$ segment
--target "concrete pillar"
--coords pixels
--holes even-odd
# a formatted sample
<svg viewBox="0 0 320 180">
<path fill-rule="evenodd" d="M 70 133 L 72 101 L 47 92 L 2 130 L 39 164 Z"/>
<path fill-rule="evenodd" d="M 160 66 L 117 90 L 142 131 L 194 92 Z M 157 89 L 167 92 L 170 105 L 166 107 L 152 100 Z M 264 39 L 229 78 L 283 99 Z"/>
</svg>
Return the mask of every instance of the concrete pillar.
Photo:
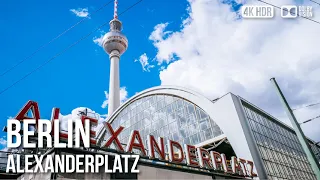
<svg viewBox="0 0 320 180">
<path fill-rule="evenodd" d="M 232 98 L 238 114 L 241 125 L 251 153 L 259 179 L 268 179 L 267 171 L 266 171 L 263 160 L 259 152 L 259 151 L 258 147 L 254 138 L 254 135 L 251 129 L 247 118 L 245 114 L 241 100 L 239 96 L 238 97 L 233 95 Z"/>
</svg>

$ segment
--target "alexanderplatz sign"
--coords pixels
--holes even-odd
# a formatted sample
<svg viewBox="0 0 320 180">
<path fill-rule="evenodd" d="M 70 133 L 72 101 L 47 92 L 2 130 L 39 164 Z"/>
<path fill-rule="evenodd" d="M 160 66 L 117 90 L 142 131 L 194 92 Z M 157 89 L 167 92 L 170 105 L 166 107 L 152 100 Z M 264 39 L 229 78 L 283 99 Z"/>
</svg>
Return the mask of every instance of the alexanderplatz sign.
<svg viewBox="0 0 320 180">
<path fill-rule="evenodd" d="M 82 144 L 86 147 L 92 147 L 102 149 L 110 149 L 110 146 L 113 144 L 117 152 L 122 153 L 133 153 L 133 149 L 140 151 L 140 156 L 146 157 L 152 160 L 158 160 L 175 164 L 184 164 L 184 159 L 189 167 L 202 168 L 200 169 L 207 170 L 222 171 L 227 174 L 248 177 L 255 177 L 258 175 L 254 173 L 254 163 L 251 161 L 235 157 L 231 157 L 230 161 L 227 161 L 225 154 L 213 151 L 208 151 L 200 147 L 195 147 L 194 145 L 184 144 L 183 146 L 178 142 L 169 139 L 166 143 L 169 152 L 166 152 L 164 138 L 160 137 L 156 139 L 153 135 L 147 135 L 148 143 L 144 144 L 139 131 L 135 130 L 132 131 L 125 148 L 123 147 L 118 137 L 125 127 L 120 126 L 115 129 L 110 125 L 112 124 L 106 122 L 104 125 L 109 132 L 107 140 L 101 144 L 97 142 L 96 133 L 91 127 L 97 126 L 98 120 L 87 116 L 81 116 L 80 121 L 77 122 L 82 126 L 83 133 L 85 128 L 89 129 L 90 133 L 87 140 L 85 140 L 84 136 L 80 137 L 78 145 L 74 146 L 80 146 L 80 139 L 82 139 Z M 48 136 L 45 137 L 54 139 L 54 147 L 64 148 L 69 147 L 74 147 L 72 140 L 73 132 L 69 133 L 64 131 L 59 131 L 59 120 L 60 108 L 53 108 L 52 112 L 51 121 L 46 120 L 46 121 L 41 120 L 39 108 L 37 103 L 33 101 L 28 101 L 16 116 L 14 119 L 29 125 L 28 121 L 33 119 L 35 127 L 36 127 L 34 131 L 38 134 L 38 143 L 43 146 L 43 137 L 39 138 L 39 134 L 45 133 L 43 128 L 38 128 L 38 124 L 49 123 L 51 127 L 50 132 L 46 132 Z M 30 110 L 34 117 L 28 117 L 27 114 Z M 10 127 L 14 130 L 15 126 L 11 124 Z M 47 144 L 48 147 L 52 147 L 52 139 L 51 144 Z M 80 136 L 80 132 L 76 135 Z M 166 154 L 170 155 L 167 158 Z M 71 130 L 72 128 L 72 121 L 71 124 Z"/>
</svg>

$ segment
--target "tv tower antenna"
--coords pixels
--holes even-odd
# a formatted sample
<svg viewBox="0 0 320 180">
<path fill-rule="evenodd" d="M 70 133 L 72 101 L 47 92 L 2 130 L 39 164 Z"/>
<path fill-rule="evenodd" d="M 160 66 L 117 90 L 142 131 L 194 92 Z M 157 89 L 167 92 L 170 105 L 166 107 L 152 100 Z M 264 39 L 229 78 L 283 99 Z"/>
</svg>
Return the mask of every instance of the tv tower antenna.
<svg viewBox="0 0 320 180">
<path fill-rule="evenodd" d="M 114 0 L 114 17 L 110 22 L 110 28 L 109 32 L 104 35 L 103 40 L 103 47 L 106 53 L 109 54 L 110 64 L 110 71 L 109 92 L 108 115 L 109 117 L 120 105 L 120 86 L 119 67 L 119 63 L 121 55 L 127 50 L 128 46 L 128 41 L 125 35 L 121 32 L 122 28 L 122 24 L 118 19 L 118 15 L 117 11 L 118 7 L 118 0 Z"/>
<path fill-rule="evenodd" d="M 118 0 L 114 0 L 114 19 L 118 19 L 118 15 L 117 10 Z"/>
</svg>

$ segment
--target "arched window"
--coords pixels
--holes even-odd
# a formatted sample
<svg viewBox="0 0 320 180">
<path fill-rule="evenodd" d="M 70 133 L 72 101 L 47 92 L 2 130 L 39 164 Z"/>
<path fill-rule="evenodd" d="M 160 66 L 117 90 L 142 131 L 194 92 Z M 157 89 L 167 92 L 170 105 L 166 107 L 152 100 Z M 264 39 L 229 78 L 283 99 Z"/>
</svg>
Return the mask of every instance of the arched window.
<svg viewBox="0 0 320 180">
<path fill-rule="evenodd" d="M 140 131 L 141 136 L 145 141 L 150 133 L 156 137 L 162 137 L 166 140 L 170 139 L 178 142 L 182 144 L 189 144 L 194 145 L 217 136 L 224 134 L 218 126 L 203 110 L 193 103 L 176 96 L 168 95 L 162 95 L 152 95 L 138 99 L 125 107 L 111 123 L 114 128 L 116 128 L 120 125 L 126 127 L 125 128 L 119 137 L 121 143 L 127 144 L 129 136 L 132 130 L 136 130 Z"/>
</svg>

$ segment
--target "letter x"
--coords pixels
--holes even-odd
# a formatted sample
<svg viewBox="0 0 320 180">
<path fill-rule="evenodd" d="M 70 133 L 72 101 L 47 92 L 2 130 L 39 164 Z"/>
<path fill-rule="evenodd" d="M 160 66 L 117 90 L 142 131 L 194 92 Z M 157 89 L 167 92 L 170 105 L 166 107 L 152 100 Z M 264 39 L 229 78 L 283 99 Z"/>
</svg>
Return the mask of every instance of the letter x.
<svg viewBox="0 0 320 180">
<path fill-rule="evenodd" d="M 106 123 L 108 129 L 111 135 L 111 136 L 106 143 L 105 146 L 107 149 L 111 144 L 111 143 L 115 142 L 115 144 L 118 148 L 119 150 L 124 151 L 124 150 L 118 138 L 118 136 L 124 128 L 125 127 L 120 126 L 116 131 L 114 131 L 110 123 Z"/>
</svg>

